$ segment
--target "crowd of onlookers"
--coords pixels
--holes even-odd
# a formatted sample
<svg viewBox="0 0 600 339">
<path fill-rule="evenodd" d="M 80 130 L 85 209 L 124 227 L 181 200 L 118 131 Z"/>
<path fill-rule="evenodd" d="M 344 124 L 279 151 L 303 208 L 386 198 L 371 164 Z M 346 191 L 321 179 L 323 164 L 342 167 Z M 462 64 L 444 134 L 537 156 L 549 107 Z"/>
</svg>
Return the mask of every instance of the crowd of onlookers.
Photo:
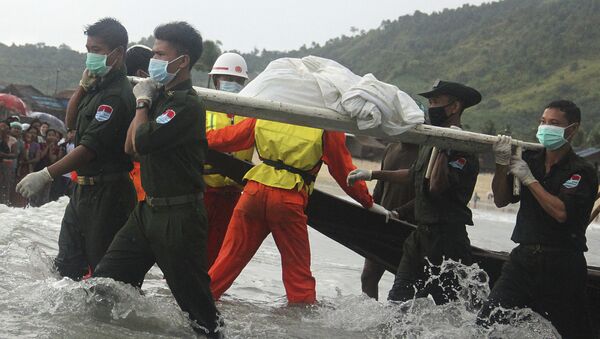
<svg viewBox="0 0 600 339">
<path fill-rule="evenodd" d="M 71 183 L 70 176 L 66 175 L 55 180 L 41 192 L 30 199 L 26 199 L 14 191 L 16 184 L 29 173 L 40 170 L 54 163 L 63 157 L 74 148 L 74 131 L 69 131 L 65 135 L 56 129 L 51 128 L 48 123 L 33 119 L 29 124 L 21 122 L 19 117 L 14 116 L 0 122 L 0 204 L 18 207 L 24 207 L 28 205 L 36 207 L 57 199 L 70 191 Z"/>
</svg>

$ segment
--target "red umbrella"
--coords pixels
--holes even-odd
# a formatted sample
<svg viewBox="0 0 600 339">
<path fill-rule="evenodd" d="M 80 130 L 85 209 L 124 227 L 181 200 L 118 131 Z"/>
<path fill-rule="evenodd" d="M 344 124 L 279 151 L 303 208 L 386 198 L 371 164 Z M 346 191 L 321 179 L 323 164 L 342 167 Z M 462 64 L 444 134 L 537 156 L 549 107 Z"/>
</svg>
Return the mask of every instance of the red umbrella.
<svg viewBox="0 0 600 339">
<path fill-rule="evenodd" d="M 8 110 L 13 112 L 18 113 L 24 116 L 26 115 L 27 109 L 26 104 L 18 97 L 10 94 L 0 93 L 0 108 L 4 108 Z"/>
</svg>

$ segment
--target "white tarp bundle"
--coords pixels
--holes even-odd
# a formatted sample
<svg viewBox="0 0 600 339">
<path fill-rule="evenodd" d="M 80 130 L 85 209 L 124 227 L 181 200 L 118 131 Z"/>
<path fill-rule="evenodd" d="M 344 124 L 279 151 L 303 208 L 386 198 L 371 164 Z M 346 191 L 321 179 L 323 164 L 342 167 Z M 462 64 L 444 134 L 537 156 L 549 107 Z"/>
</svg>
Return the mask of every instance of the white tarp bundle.
<svg viewBox="0 0 600 339">
<path fill-rule="evenodd" d="M 368 129 L 380 126 L 383 131 L 390 135 L 400 134 L 415 125 L 424 123 L 424 114 L 414 100 L 395 86 L 381 82 L 371 74 L 360 77 L 335 61 L 314 56 L 309 56 L 301 59 L 291 58 L 282 58 L 271 62 L 263 72 L 243 89 L 239 94 L 244 96 L 286 103 L 330 108 L 342 114 L 347 115 L 357 120 L 357 124 L 360 129 Z"/>
</svg>

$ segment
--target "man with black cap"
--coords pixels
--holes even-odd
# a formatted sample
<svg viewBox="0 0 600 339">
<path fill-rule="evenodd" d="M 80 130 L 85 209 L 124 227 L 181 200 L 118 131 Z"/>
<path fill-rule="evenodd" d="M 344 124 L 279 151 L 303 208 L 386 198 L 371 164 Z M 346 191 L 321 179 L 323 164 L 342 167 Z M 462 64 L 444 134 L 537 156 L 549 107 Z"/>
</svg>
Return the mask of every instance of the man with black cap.
<svg viewBox="0 0 600 339">
<path fill-rule="evenodd" d="M 424 297 L 431 293 L 437 305 L 456 298 L 455 279 L 444 274 L 433 281 L 427 281 L 431 276 L 439 274 L 439 268 L 428 266 L 433 265 L 439 266 L 444 258 L 462 262 L 469 266 L 472 262 L 470 244 L 465 225 L 473 225 L 471 212 L 467 205 L 472 195 L 479 171 L 478 159 L 476 155 L 452 150 L 440 150 L 432 157 L 433 146 L 421 146 L 416 161 L 411 168 L 393 171 L 371 171 L 358 169 L 348 174 L 348 180 L 351 185 L 357 180 L 381 180 L 399 183 L 414 182 L 415 196 L 414 217 L 418 227 L 406 240 L 403 247 L 403 255 L 396 274 L 394 284 L 388 296 L 388 300 L 405 301 L 417 297 Z M 431 91 L 419 94 L 429 100 L 428 114 L 431 124 L 439 127 L 460 128 L 462 112 L 467 108 L 478 104 L 481 100 L 481 94 L 473 88 L 457 83 L 437 80 Z M 429 166 L 431 174 L 427 176 Z"/>
</svg>

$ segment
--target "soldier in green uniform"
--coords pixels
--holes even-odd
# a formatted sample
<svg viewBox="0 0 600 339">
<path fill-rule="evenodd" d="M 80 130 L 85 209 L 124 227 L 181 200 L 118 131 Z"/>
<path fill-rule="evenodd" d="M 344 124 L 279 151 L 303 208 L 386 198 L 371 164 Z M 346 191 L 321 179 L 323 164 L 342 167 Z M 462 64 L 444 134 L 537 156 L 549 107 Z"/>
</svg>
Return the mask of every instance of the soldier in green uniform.
<svg viewBox="0 0 600 339">
<path fill-rule="evenodd" d="M 536 136 L 545 149 L 523 152 L 523 159 L 511 155 L 511 138 L 504 136 L 495 144 L 496 169 L 492 185 L 495 203 L 499 208 L 520 201 L 515 227 L 511 239 L 519 245 L 512 252 L 478 317 L 478 324 L 487 325 L 493 322 L 508 322 L 512 314 L 497 308 L 500 304 L 505 310 L 517 307 L 528 307 L 550 320 L 563 338 L 597 338 L 599 333 L 593 333 L 588 309 L 586 292 L 587 268 L 584 252 L 588 250 L 585 234 L 598 189 L 598 180 L 596 171 L 592 165 L 575 154 L 570 144 L 577 132 L 581 121 L 581 110 L 572 101 L 558 100 L 549 104 L 543 112 Z M 512 189 L 513 177 L 517 177 L 522 184 L 521 196 L 514 196 Z"/>
<path fill-rule="evenodd" d="M 192 318 L 194 330 L 210 337 L 221 337 L 218 313 L 209 287 L 210 279 L 207 273 L 206 255 L 207 219 L 203 201 L 203 168 L 207 144 L 205 133 L 205 108 L 193 89 L 190 75 L 191 69 L 202 53 L 202 38 L 194 28 L 185 22 L 174 22 L 157 27 L 154 32 L 156 40 L 153 47 L 154 57 L 150 60 L 149 71 L 150 77 L 137 84 L 133 90 L 137 100 L 136 115 L 130 126 L 125 147 L 128 153 L 136 153 L 140 159 L 142 185 L 147 195 L 145 201 L 139 202 L 124 227 L 116 236 L 107 253 L 98 266 L 94 276 L 107 277 L 141 287 L 146 273 L 155 262 L 159 265 L 178 304 Z"/>
<path fill-rule="evenodd" d="M 455 282 L 451 275 L 442 275 L 439 279 L 427 283 L 428 278 L 440 271 L 435 267 L 430 267 L 429 263 L 439 266 L 444 258 L 462 262 L 469 266 L 472 262 L 470 244 L 465 225 L 473 225 L 471 210 L 467 206 L 473 192 L 479 171 L 478 159 L 476 155 L 452 150 L 440 150 L 433 161 L 430 178 L 425 178 L 432 152 L 432 146 L 421 146 L 416 161 L 410 169 L 391 171 L 369 171 L 357 169 L 348 175 L 349 181 L 375 179 L 400 183 L 413 182 L 415 191 L 414 218 L 418 227 L 406 240 L 403 246 L 403 254 L 397 272 L 393 286 L 388 295 L 388 300 L 399 301 L 409 300 L 415 297 L 424 297 L 431 294 L 438 305 L 455 298 Z M 481 101 L 481 95 L 477 90 L 458 83 L 437 80 L 431 91 L 419 94 L 429 100 L 428 114 L 431 124 L 436 126 L 459 128 L 463 110 L 475 105 Z"/>
<path fill-rule="evenodd" d="M 78 175 L 76 188 L 65 211 L 59 237 L 59 252 L 55 260 L 55 264 L 60 274 L 78 280 L 87 272 L 94 269 L 106 251 L 114 236 L 126 221 L 135 204 L 135 191 L 127 173 L 133 168 L 130 158 L 123 150 L 127 131 L 135 110 L 135 98 L 127 78 L 123 61 L 128 40 L 127 30 L 116 19 L 104 18 L 86 28 L 88 54 L 82 79 L 72 102 L 77 102 L 68 109 L 67 122 L 70 128 L 76 127 L 75 149 L 56 163 L 40 171 L 29 174 L 17 185 L 17 191 L 25 197 L 33 196 L 56 178 L 75 169 Z"/>
</svg>

